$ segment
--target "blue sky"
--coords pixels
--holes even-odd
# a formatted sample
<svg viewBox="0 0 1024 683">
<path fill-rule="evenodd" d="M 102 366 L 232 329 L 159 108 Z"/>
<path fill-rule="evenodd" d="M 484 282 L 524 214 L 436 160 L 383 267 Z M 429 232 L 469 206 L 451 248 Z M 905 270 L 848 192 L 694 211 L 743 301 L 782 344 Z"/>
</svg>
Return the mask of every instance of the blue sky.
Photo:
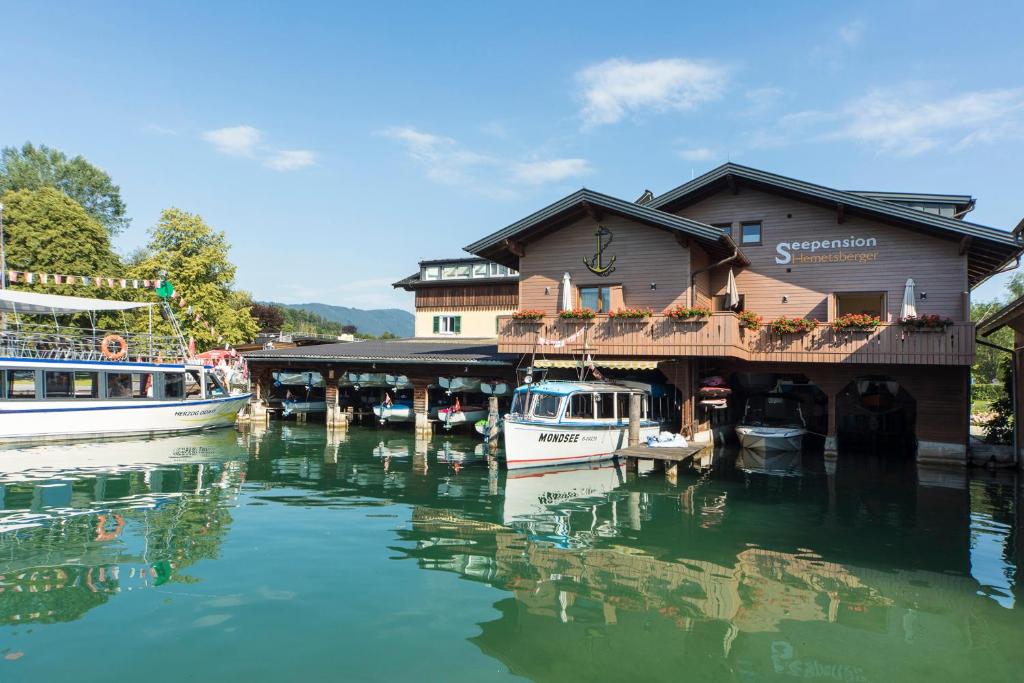
<svg viewBox="0 0 1024 683">
<path fill-rule="evenodd" d="M 240 285 L 261 299 L 412 308 L 411 296 L 388 284 L 415 270 L 417 260 L 460 255 L 462 246 L 584 186 L 632 200 L 648 187 L 657 194 L 728 160 L 839 188 L 968 193 L 979 199 L 970 220 L 1010 230 L 1024 214 L 1020 167 L 1024 147 L 1024 46 L 1016 31 L 1024 22 L 1024 6 L 1011 3 L 662 3 L 276 3 L 11 3 L 6 8 L 0 55 L 4 102 L 0 110 L 0 144 L 43 143 L 89 158 L 119 182 L 134 224 L 116 246 L 126 253 L 143 243 L 160 210 L 173 205 L 199 214 L 230 237 Z M 1005 275 L 976 290 L 976 299 L 1002 295 Z"/>
</svg>

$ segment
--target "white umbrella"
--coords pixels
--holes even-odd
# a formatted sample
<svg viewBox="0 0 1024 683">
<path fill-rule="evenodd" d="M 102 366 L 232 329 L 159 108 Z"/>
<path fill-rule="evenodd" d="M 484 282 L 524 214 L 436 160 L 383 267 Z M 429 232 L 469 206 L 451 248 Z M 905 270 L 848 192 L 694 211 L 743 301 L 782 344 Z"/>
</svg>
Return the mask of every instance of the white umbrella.
<svg viewBox="0 0 1024 683">
<path fill-rule="evenodd" d="M 905 287 L 900 314 L 901 318 L 905 319 L 909 317 L 916 317 L 917 313 L 915 299 L 915 284 L 912 278 L 908 278 L 906 282 Z"/>
<path fill-rule="evenodd" d="M 571 310 L 573 307 L 573 299 L 571 287 L 571 280 L 569 272 L 565 272 L 562 279 L 561 306 L 561 310 Z"/>
<path fill-rule="evenodd" d="M 728 276 L 725 294 L 725 305 L 727 309 L 732 309 L 739 305 L 739 294 L 733 270 L 730 268 Z"/>
</svg>

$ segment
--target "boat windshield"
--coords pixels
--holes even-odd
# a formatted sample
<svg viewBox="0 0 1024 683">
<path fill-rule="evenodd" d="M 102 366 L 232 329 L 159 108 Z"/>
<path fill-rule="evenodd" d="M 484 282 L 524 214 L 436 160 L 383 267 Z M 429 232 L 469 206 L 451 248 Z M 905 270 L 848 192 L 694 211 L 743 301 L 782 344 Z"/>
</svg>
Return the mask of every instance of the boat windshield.
<svg viewBox="0 0 1024 683">
<path fill-rule="evenodd" d="M 513 396 L 510 412 L 512 414 L 518 415 L 523 413 L 523 411 L 526 394 L 525 392 L 516 392 Z"/>
<path fill-rule="evenodd" d="M 748 399 L 746 410 L 743 423 L 752 426 L 777 427 L 803 426 L 804 422 L 800 408 L 799 400 L 788 396 L 759 396 Z"/>
<path fill-rule="evenodd" d="M 546 419 L 557 418 L 561 402 L 561 397 L 557 395 L 538 393 L 533 395 L 531 410 L 532 416 Z"/>
</svg>

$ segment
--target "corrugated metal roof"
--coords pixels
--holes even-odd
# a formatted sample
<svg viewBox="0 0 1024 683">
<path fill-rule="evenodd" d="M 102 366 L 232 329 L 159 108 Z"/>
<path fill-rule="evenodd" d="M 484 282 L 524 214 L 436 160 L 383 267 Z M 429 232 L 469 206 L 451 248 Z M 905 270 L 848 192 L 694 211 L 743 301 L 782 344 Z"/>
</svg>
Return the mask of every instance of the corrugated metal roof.
<svg viewBox="0 0 1024 683">
<path fill-rule="evenodd" d="M 696 238 L 717 253 L 732 252 L 739 249 L 730 237 L 715 227 L 583 188 L 564 198 L 463 248 L 468 252 L 483 255 L 501 245 L 504 240 L 515 238 L 586 204 L 641 222 L 681 233 Z M 746 264 L 746 259 L 741 253 L 736 261 Z"/>
<path fill-rule="evenodd" d="M 977 323 L 977 333 L 983 336 L 988 336 L 1010 323 L 1014 319 L 1024 315 L 1024 295 L 1014 300 L 1002 308 L 990 314 Z"/>
<path fill-rule="evenodd" d="M 648 206 L 667 211 L 674 211 L 689 198 L 702 196 L 711 188 L 732 178 L 757 186 L 771 188 L 831 204 L 842 204 L 847 211 L 856 211 L 953 236 L 973 238 L 968 250 L 974 258 L 969 265 L 971 285 L 975 286 L 1017 255 L 1024 245 L 1010 232 L 961 220 L 930 213 L 889 201 L 822 186 L 732 163 L 727 163 L 655 198 Z"/>
<path fill-rule="evenodd" d="M 494 365 L 501 366 L 511 365 L 515 357 L 498 353 L 496 341 L 492 339 L 468 339 L 456 340 L 434 339 L 400 339 L 396 340 L 380 340 L 320 345 L 285 349 L 257 350 L 244 353 L 244 357 L 250 361 L 296 361 L 309 360 L 357 363 L 436 364 Z"/>
</svg>

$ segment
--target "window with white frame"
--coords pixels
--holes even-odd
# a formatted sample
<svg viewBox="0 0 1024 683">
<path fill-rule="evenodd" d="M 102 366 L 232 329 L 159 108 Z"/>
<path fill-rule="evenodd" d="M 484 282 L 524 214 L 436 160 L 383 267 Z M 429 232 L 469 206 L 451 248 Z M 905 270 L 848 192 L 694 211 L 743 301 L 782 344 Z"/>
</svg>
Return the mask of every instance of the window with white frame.
<svg viewBox="0 0 1024 683">
<path fill-rule="evenodd" d="M 441 315 L 433 317 L 433 331 L 435 334 L 450 335 L 456 335 L 461 333 L 461 316 L 453 315 Z"/>
</svg>

